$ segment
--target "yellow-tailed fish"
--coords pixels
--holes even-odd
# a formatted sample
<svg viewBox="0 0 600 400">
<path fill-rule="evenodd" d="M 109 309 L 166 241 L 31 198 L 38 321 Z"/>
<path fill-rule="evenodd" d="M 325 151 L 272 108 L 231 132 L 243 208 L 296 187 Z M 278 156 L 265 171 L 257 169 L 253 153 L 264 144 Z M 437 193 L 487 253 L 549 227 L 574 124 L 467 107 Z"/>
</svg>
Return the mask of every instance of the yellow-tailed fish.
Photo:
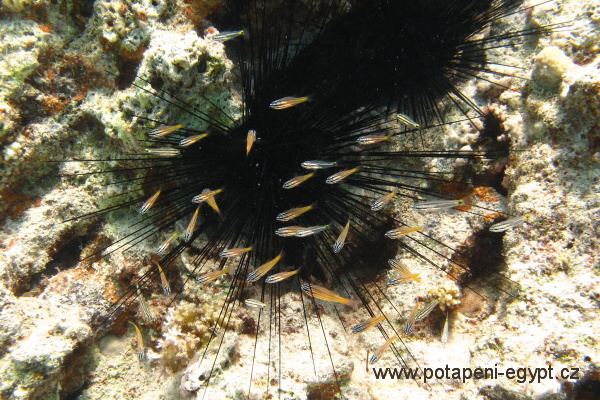
<svg viewBox="0 0 600 400">
<path fill-rule="evenodd" d="M 157 192 L 144 202 L 144 204 L 140 207 L 139 211 L 140 215 L 146 213 L 153 206 L 160 195 L 162 193 L 161 192 L 160 188 Z"/>
<path fill-rule="evenodd" d="M 301 287 L 305 294 L 318 299 L 328 301 L 341 303 L 349 306 L 355 309 L 361 304 L 360 301 L 356 300 L 348 299 L 340 296 L 334 292 L 328 289 L 313 284 L 305 283 L 301 285 Z"/>
<path fill-rule="evenodd" d="M 290 189 L 295 187 L 301 184 L 314 176 L 314 173 L 309 173 L 309 174 L 297 176 L 287 181 L 282 185 L 283 189 Z"/>
<path fill-rule="evenodd" d="M 492 225 L 489 230 L 491 232 L 504 232 L 509 229 L 519 225 L 526 221 L 531 219 L 532 216 L 529 214 L 525 214 L 525 215 L 517 217 L 510 218 L 506 220 Z"/>
<path fill-rule="evenodd" d="M 216 202 L 214 195 L 207 197 L 205 201 L 211 208 L 221 216 L 222 216 L 221 212 Z M 204 194 L 205 196 L 208 191 L 209 193 L 209 189 L 204 189 L 201 195 Z"/>
<path fill-rule="evenodd" d="M 233 248 L 224 250 L 220 252 L 219 256 L 225 258 L 235 257 L 241 255 L 250 251 L 253 250 L 253 247 L 247 247 L 245 248 Z"/>
<path fill-rule="evenodd" d="M 442 344 L 446 344 L 448 342 L 449 338 L 449 315 L 447 310 L 446 313 L 446 317 L 445 322 L 443 328 L 441 339 Z"/>
<path fill-rule="evenodd" d="M 137 349 L 137 353 L 138 357 L 140 360 L 144 360 L 146 356 L 142 333 L 139 327 L 134 323 L 130 321 L 128 322 L 133 325 L 135 329 L 136 333 Z"/>
<path fill-rule="evenodd" d="M 365 331 L 370 328 L 377 325 L 378 324 L 384 320 L 385 320 L 386 316 L 384 315 L 380 315 L 382 316 L 373 317 L 362 322 L 352 327 L 351 330 L 352 333 L 357 333 Z"/>
<path fill-rule="evenodd" d="M 395 192 L 392 192 L 385 194 L 380 197 L 371 203 L 371 210 L 376 211 L 380 210 L 394 197 L 396 193 Z"/>
<path fill-rule="evenodd" d="M 321 169 L 331 168 L 332 167 L 337 166 L 337 162 L 333 161 L 311 160 L 313 161 L 306 161 L 301 163 L 301 166 L 306 169 L 312 170 Z"/>
<path fill-rule="evenodd" d="M 222 269 L 224 270 L 219 270 L 215 271 L 207 272 L 197 277 L 196 281 L 201 284 L 210 282 L 210 281 L 214 280 L 223 275 L 227 274 L 230 271 L 227 269 Z"/>
<path fill-rule="evenodd" d="M 320 226 L 317 226 L 305 227 L 296 232 L 295 237 L 305 237 L 320 233 L 324 231 L 329 228 L 329 225 L 324 225 Z"/>
<path fill-rule="evenodd" d="M 383 354 L 391 344 L 397 337 L 397 335 L 393 335 L 395 336 L 390 337 L 384 344 L 377 349 L 369 360 L 370 364 L 374 364 L 378 361 L 379 361 Z"/>
<path fill-rule="evenodd" d="M 417 301 L 412 311 L 407 320 L 405 325 L 404 332 L 407 335 L 411 334 L 413 330 L 415 321 L 415 317 L 419 309 L 419 302 Z"/>
<path fill-rule="evenodd" d="M 389 136 L 373 135 L 366 135 L 358 138 L 357 138 L 356 142 L 361 145 L 370 145 L 379 143 L 385 141 L 389 140 L 390 138 Z"/>
<path fill-rule="evenodd" d="M 206 201 L 210 198 L 215 196 L 223 191 L 223 189 L 209 190 L 211 189 L 204 189 L 200 194 L 192 198 L 192 202 L 197 203 L 201 203 Z"/>
<path fill-rule="evenodd" d="M 418 282 L 420 282 L 419 274 L 418 273 L 416 274 L 404 275 L 398 278 L 388 280 L 387 285 L 390 286 L 394 286 L 408 281 L 412 279 Z"/>
<path fill-rule="evenodd" d="M 242 30 L 237 30 L 239 31 L 224 31 L 212 36 L 212 40 L 220 42 L 224 42 L 244 35 L 246 31 Z"/>
<path fill-rule="evenodd" d="M 265 263 L 248 274 L 247 282 L 251 283 L 258 280 L 267 273 L 279 262 L 283 255 L 283 251 L 281 251 L 278 256 L 271 260 Z"/>
<path fill-rule="evenodd" d="M 288 227 L 283 227 L 276 230 L 275 234 L 282 237 L 287 237 L 294 236 L 300 231 L 306 228 L 299 226 L 286 226 Z"/>
<path fill-rule="evenodd" d="M 397 114 L 397 119 L 404 124 L 408 126 L 413 128 L 418 129 L 420 128 L 420 125 L 407 116 L 403 114 Z"/>
<path fill-rule="evenodd" d="M 190 240 L 193 234 L 197 221 L 199 213 L 200 207 L 198 205 L 186 229 L 186 231 L 184 235 L 184 241 L 187 242 Z"/>
<path fill-rule="evenodd" d="M 439 300 L 435 299 L 437 300 L 432 300 L 428 303 L 420 310 L 417 313 L 414 318 L 415 322 L 418 322 L 422 320 L 428 316 L 435 307 L 439 304 Z"/>
<path fill-rule="evenodd" d="M 181 126 L 183 125 L 177 125 L 171 126 L 161 125 L 148 133 L 149 136 L 157 138 L 158 137 L 162 137 L 167 135 L 183 127 Z"/>
<path fill-rule="evenodd" d="M 422 227 L 400 227 L 402 228 L 397 228 L 386 232 L 385 236 L 390 239 L 397 239 L 408 234 L 418 231 L 422 229 Z"/>
<path fill-rule="evenodd" d="M 246 145 L 246 154 L 248 155 L 252 148 L 256 140 L 256 131 L 254 130 L 249 130 L 247 134 Z"/>
<path fill-rule="evenodd" d="M 171 290 L 170 285 L 162 268 L 160 264 L 156 264 L 158 268 L 161 282 L 162 289 L 165 294 L 170 294 Z"/>
<path fill-rule="evenodd" d="M 299 105 L 310 100 L 310 97 L 307 96 L 299 97 L 288 96 L 271 102 L 269 106 L 270 108 L 278 110 L 285 109 Z"/>
<path fill-rule="evenodd" d="M 265 280 L 266 283 L 271 283 L 269 284 L 280 282 L 298 273 L 301 268 L 301 267 L 297 269 L 292 271 L 281 272 L 268 276 Z"/>
<path fill-rule="evenodd" d="M 394 259 L 390 259 L 389 258 L 388 263 L 393 269 L 397 270 L 402 273 L 409 270 L 407 268 Z"/>
<path fill-rule="evenodd" d="M 248 299 L 244 301 L 245 305 L 249 307 L 260 308 L 265 308 L 266 306 L 266 304 L 257 300 L 253 299 Z"/>
<path fill-rule="evenodd" d="M 387 284 L 391 286 L 397 285 L 401 283 L 406 282 L 412 279 L 417 282 L 421 282 L 421 280 L 418 273 L 413 273 L 405 266 L 399 263 L 395 259 L 391 259 L 387 262 L 402 275 L 398 278 L 394 279 L 390 279 Z"/>
<path fill-rule="evenodd" d="M 349 231 L 350 225 L 350 220 L 348 220 L 348 221 L 338 237 L 333 246 L 333 251 L 336 253 L 340 252 L 344 246 L 347 235 Z"/>
<path fill-rule="evenodd" d="M 149 154 L 160 157 L 174 157 L 180 155 L 180 150 L 172 148 L 148 148 L 144 151 Z"/>
<path fill-rule="evenodd" d="M 416 203 L 413 207 L 416 210 L 427 211 L 431 211 L 442 210 L 465 205 L 467 201 L 464 199 L 459 199 L 455 200 L 438 200 L 428 201 Z"/>
<path fill-rule="evenodd" d="M 356 167 L 354 168 L 340 171 L 330 176 L 326 179 L 326 183 L 329 184 L 335 184 L 345 179 L 349 176 L 359 171 L 360 167 Z"/>
<path fill-rule="evenodd" d="M 209 134 L 206 133 L 202 134 L 194 135 L 183 139 L 179 142 L 179 146 L 183 147 L 187 147 L 199 141 L 208 136 L 208 135 Z"/>
<path fill-rule="evenodd" d="M 157 250 L 157 254 L 159 255 L 164 253 L 168 248 L 177 235 L 177 233 L 175 232 L 166 240 L 161 244 Z"/>
<path fill-rule="evenodd" d="M 154 319 L 152 314 L 151 313 L 148 305 L 145 298 L 142 293 L 138 283 L 136 281 L 135 285 L 137 290 L 138 298 L 139 305 L 143 315 L 148 321 L 153 321 Z"/>
<path fill-rule="evenodd" d="M 276 220 L 279 221 L 286 222 L 284 221 L 289 221 L 301 215 L 310 210 L 314 209 L 314 204 L 309 206 L 294 208 L 290 209 L 281 213 L 277 215 Z"/>
</svg>

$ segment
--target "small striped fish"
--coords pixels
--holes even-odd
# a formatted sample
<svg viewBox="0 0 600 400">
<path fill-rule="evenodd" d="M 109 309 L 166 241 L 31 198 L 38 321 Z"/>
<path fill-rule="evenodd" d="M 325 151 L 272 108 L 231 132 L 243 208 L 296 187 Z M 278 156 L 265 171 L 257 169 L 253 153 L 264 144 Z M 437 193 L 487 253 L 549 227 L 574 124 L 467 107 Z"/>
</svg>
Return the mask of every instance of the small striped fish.
<svg viewBox="0 0 600 400">
<path fill-rule="evenodd" d="M 344 246 L 347 235 L 349 231 L 350 225 L 350 220 L 348 220 L 348 221 L 338 237 L 333 246 L 333 251 L 336 253 L 340 252 Z"/>
<path fill-rule="evenodd" d="M 201 275 L 197 277 L 196 281 L 201 284 L 207 283 L 218 278 L 219 277 L 228 273 L 230 271 L 227 269 L 222 269 L 224 270 L 220 270 L 208 272 Z"/>
<path fill-rule="evenodd" d="M 253 250 L 253 247 L 249 247 L 245 248 L 236 248 L 226 249 L 220 252 L 219 255 L 220 257 L 225 258 L 235 257 L 243 254 L 252 250 Z"/>
<path fill-rule="evenodd" d="M 447 310 L 446 315 L 446 317 L 442 333 L 441 340 L 442 344 L 446 344 L 448 342 L 449 338 L 449 315 Z"/>
<path fill-rule="evenodd" d="M 133 325 L 135 329 L 136 333 L 137 348 L 137 352 L 138 358 L 143 361 L 146 357 L 145 350 L 142 333 L 139 327 L 134 323 L 130 321 L 128 322 Z"/>
<path fill-rule="evenodd" d="M 262 265 L 253 271 L 249 273 L 247 278 L 247 282 L 252 283 L 258 280 L 272 269 L 279 261 L 283 255 L 283 251 L 281 251 L 278 256 Z"/>
<path fill-rule="evenodd" d="M 162 125 L 158 127 L 149 132 L 148 135 L 156 138 L 165 136 L 183 127 L 181 126 L 183 125 L 178 125 L 170 126 Z"/>
<path fill-rule="evenodd" d="M 420 128 L 420 125 L 407 116 L 403 114 L 397 114 L 397 119 L 404 124 L 413 128 L 418 129 Z"/>
<path fill-rule="evenodd" d="M 146 201 L 140 208 L 139 213 L 142 214 L 146 213 L 155 203 L 159 196 L 161 192 L 160 188 L 156 193 L 147 200 Z"/>
<path fill-rule="evenodd" d="M 431 312 L 439 303 L 440 302 L 436 299 L 437 300 L 433 300 L 428 303 L 420 310 L 417 313 L 414 318 L 415 322 L 418 322 L 426 318 Z"/>
<path fill-rule="evenodd" d="M 192 198 L 192 202 L 197 203 L 201 203 L 206 201 L 210 198 L 215 196 L 223 191 L 223 189 L 209 190 L 211 189 L 204 189 L 200 194 Z"/>
<path fill-rule="evenodd" d="M 290 189 L 296 187 L 314 176 L 314 172 L 309 174 L 297 176 L 287 181 L 282 185 L 283 189 Z"/>
<path fill-rule="evenodd" d="M 422 227 L 400 227 L 402 228 L 397 228 L 386 232 L 385 236 L 390 239 L 397 239 L 408 234 L 418 231 L 422 229 Z"/>
<path fill-rule="evenodd" d="M 198 206 L 195 211 L 186 229 L 186 231 L 184 235 L 184 241 L 187 242 L 190 240 L 193 234 L 197 221 L 199 213 L 200 207 L 201 206 Z"/>
<path fill-rule="evenodd" d="M 529 214 L 525 214 L 525 215 L 517 217 L 510 218 L 506 220 L 492 225 L 489 230 L 491 232 L 504 232 L 510 229 L 523 223 L 528 220 L 530 220 L 532 216 Z"/>
<path fill-rule="evenodd" d="M 161 282 L 161 285 L 163 289 L 163 292 L 168 295 L 171 291 L 171 288 L 169 283 L 160 264 L 156 264 L 158 268 Z"/>
<path fill-rule="evenodd" d="M 265 308 L 266 306 L 266 304 L 255 299 L 248 299 L 244 301 L 244 302 L 246 306 L 256 308 Z"/>
<path fill-rule="evenodd" d="M 380 197 L 371 203 L 371 210 L 376 211 L 380 210 L 394 197 L 396 193 L 395 192 L 392 192 L 385 194 Z"/>
<path fill-rule="evenodd" d="M 305 283 L 301 285 L 301 289 L 308 295 L 315 298 L 327 301 L 336 302 L 344 304 L 349 306 L 355 309 L 361 304 L 359 300 L 353 300 L 342 297 L 331 290 L 312 284 Z"/>
<path fill-rule="evenodd" d="M 417 301 L 412 311 L 407 320 L 405 325 L 404 332 L 406 335 L 410 335 L 412 333 L 414 326 L 415 321 L 415 317 L 419 309 L 419 305 L 418 301 Z"/>
<path fill-rule="evenodd" d="M 277 215 L 276 220 L 284 222 L 289 221 L 298 217 L 308 211 L 312 210 L 314 208 L 314 204 L 309 206 L 294 208 L 290 209 L 281 213 Z"/>
<path fill-rule="evenodd" d="M 283 227 L 276 230 L 275 234 L 282 237 L 286 237 L 295 236 L 297 233 L 306 228 L 299 226 L 286 226 L 288 227 Z"/>
<path fill-rule="evenodd" d="M 168 248 L 177 235 L 177 232 L 175 232 L 164 242 L 161 244 L 157 250 L 157 254 L 160 255 L 164 253 Z"/>
<path fill-rule="evenodd" d="M 248 155 L 250 152 L 256 140 L 256 131 L 254 130 L 249 130 L 247 134 L 246 145 L 246 154 Z"/>
<path fill-rule="evenodd" d="M 397 335 L 393 335 L 395 336 L 390 337 L 385 343 L 376 350 L 372 356 L 369 361 L 370 364 L 374 364 L 379 361 L 383 354 L 391 344 L 397 337 Z"/>
<path fill-rule="evenodd" d="M 181 140 L 178 145 L 182 147 L 187 147 L 199 141 L 208 136 L 207 132 L 206 134 L 201 134 L 190 136 Z"/>
<path fill-rule="evenodd" d="M 281 272 L 268 276 L 265 280 L 266 283 L 270 283 L 271 284 L 275 283 L 280 282 L 298 273 L 301 268 L 301 267 L 297 269 L 292 271 Z"/>
<path fill-rule="evenodd" d="M 391 259 L 387 262 L 402 275 L 398 278 L 394 279 L 390 279 L 387 284 L 391 286 L 397 285 L 401 283 L 406 282 L 412 279 L 417 282 L 421 282 L 421 280 L 418 273 L 413 273 L 405 266 L 399 263 L 395 259 Z"/>
<path fill-rule="evenodd" d="M 377 325 L 378 324 L 383 321 L 386 317 L 385 315 L 381 315 L 381 316 L 374 317 L 366 320 L 352 327 L 351 330 L 352 333 L 357 333 L 365 331 L 370 328 Z"/>
<path fill-rule="evenodd" d="M 288 96 L 271 102 L 269 107 L 273 109 L 280 110 L 290 108 L 311 100 L 308 96 L 298 97 Z"/>
<path fill-rule="evenodd" d="M 351 175 L 359 171 L 359 167 L 340 171 L 328 177 L 325 182 L 328 184 L 337 184 Z"/>
<path fill-rule="evenodd" d="M 425 211 L 430 211 L 443 210 L 459 206 L 462 206 L 466 204 L 465 199 L 459 199 L 457 200 L 438 200 L 428 201 L 417 203 L 412 207 L 416 210 Z"/>
<path fill-rule="evenodd" d="M 180 150 L 172 148 L 148 148 L 144 151 L 149 154 L 160 157 L 175 157 L 179 155 L 180 155 Z"/>
<path fill-rule="evenodd" d="M 220 42 L 224 42 L 244 35 L 246 31 L 242 30 L 238 30 L 240 31 L 224 31 L 212 36 L 212 40 Z"/>
<path fill-rule="evenodd" d="M 356 141 L 360 145 L 364 145 L 362 146 L 376 144 L 385 141 L 389 140 L 390 138 L 389 136 L 373 135 L 367 135 L 359 137 Z"/>
<path fill-rule="evenodd" d="M 211 208 L 221 216 L 221 212 L 216 202 L 214 195 L 210 196 L 208 196 L 205 201 Z M 210 193 L 209 189 L 204 189 L 201 194 L 202 197 L 202 195 L 206 196 L 209 191 Z"/>
<path fill-rule="evenodd" d="M 143 315 L 148 321 L 152 321 L 155 319 L 150 311 L 150 310 L 145 298 L 142 293 L 139 285 L 136 281 L 135 285 L 137 290 L 138 298 L 139 305 Z"/>
<path fill-rule="evenodd" d="M 306 161 L 301 163 L 301 166 L 306 169 L 313 170 L 320 169 L 324 169 L 333 167 L 337 165 L 337 162 L 327 161 L 317 160 L 313 160 L 311 161 Z"/>
<path fill-rule="evenodd" d="M 306 227 L 299 230 L 294 236 L 299 237 L 305 237 L 320 233 L 324 231 L 329 228 L 329 225 L 321 225 L 323 226 L 318 226 Z"/>
</svg>

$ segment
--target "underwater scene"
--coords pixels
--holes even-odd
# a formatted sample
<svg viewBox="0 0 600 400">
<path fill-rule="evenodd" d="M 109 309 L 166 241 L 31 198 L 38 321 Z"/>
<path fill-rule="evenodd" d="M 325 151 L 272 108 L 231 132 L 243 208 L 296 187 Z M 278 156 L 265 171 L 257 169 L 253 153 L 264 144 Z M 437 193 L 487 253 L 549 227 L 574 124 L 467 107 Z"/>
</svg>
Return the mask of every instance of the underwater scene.
<svg viewBox="0 0 600 400">
<path fill-rule="evenodd" d="M 0 0 L 0 399 L 88 400 L 95 399 L 237 399 L 301 399 L 600 400 L 600 6 L 592 0 Z"/>
</svg>

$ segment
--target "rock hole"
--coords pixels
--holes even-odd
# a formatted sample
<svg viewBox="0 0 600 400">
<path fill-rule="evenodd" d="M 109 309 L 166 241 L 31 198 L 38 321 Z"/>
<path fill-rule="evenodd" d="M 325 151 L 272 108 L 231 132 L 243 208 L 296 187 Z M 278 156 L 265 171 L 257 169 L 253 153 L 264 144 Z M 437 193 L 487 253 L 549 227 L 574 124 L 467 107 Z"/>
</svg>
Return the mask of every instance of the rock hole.
<svg viewBox="0 0 600 400">
<path fill-rule="evenodd" d="M 197 70 L 199 73 L 203 73 L 207 72 L 208 68 L 208 63 L 210 59 L 209 55 L 203 54 L 199 56 L 197 66 Z"/>
<path fill-rule="evenodd" d="M 581 372 L 576 373 L 581 379 L 575 382 L 567 381 L 562 384 L 563 390 L 566 394 L 565 400 L 595 400 L 600 398 L 600 371 L 588 371 L 581 377 Z M 564 372 L 570 374 L 576 371 L 571 370 L 570 372 Z"/>
<path fill-rule="evenodd" d="M 474 148 L 481 147 L 485 148 L 490 152 L 494 154 L 508 154 L 510 146 L 510 141 L 507 134 L 502 125 L 503 121 L 489 109 L 485 111 L 483 130 L 482 128 L 479 139 L 474 143 Z M 506 165 L 499 163 L 495 168 L 483 174 L 477 175 L 473 177 L 473 185 L 489 186 L 496 190 L 499 194 L 506 197 L 508 193 L 507 189 L 502 186 L 502 182 L 504 178 Z M 505 138 L 505 140 L 499 140 L 499 138 Z"/>
<path fill-rule="evenodd" d="M 491 310 L 494 305 L 500 291 L 513 292 L 509 281 L 501 276 L 500 269 L 505 263 L 503 251 L 503 234 L 493 233 L 486 229 L 477 232 L 468 237 L 456 250 L 451 259 L 452 263 L 448 272 L 453 276 L 458 278 L 456 282 L 464 294 L 468 294 L 474 291 L 478 294 L 473 296 L 481 301 L 480 295 L 484 295 L 488 302 L 486 309 Z"/>
<path fill-rule="evenodd" d="M 89 243 L 95 234 L 95 227 L 90 230 L 90 233 L 71 237 L 72 233 L 67 233 L 50 248 L 49 253 L 52 254 L 52 259 L 46 264 L 41 272 L 34 274 L 27 284 L 20 288 L 18 296 L 21 296 L 31 292 L 39 292 L 43 291 L 44 285 L 44 281 L 60 273 L 61 271 L 75 267 L 81 259 L 81 254 L 86 245 Z"/>
<path fill-rule="evenodd" d="M 38 100 L 37 95 L 26 95 L 20 99 L 19 104 L 20 113 L 21 119 L 21 125 L 26 126 L 33 123 L 37 122 L 44 118 L 48 115 L 44 106 L 41 101 Z"/>
<path fill-rule="evenodd" d="M 151 87 L 155 90 L 158 91 L 162 90 L 162 89 L 164 85 L 164 81 L 162 77 L 158 76 L 151 78 L 150 83 Z"/>
<path fill-rule="evenodd" d="M 62 393 L 60 397 L 61 400 L 76 400 L 80 398 L 80 397 L 83 393 L 90 385 L 90 384 L 87 380 L 81 387 L 73 391 L 66 393 Z"/>
<path fill-rule="evenodd" d="M 130 87 L 134 81 L 137 75 L 137 71 L 141 62 L 141 58 L 135 61 L 121 58 L 117 64 L 119 72 L 116 83 L 119 90 L 124 90 Z"/>
</svg>

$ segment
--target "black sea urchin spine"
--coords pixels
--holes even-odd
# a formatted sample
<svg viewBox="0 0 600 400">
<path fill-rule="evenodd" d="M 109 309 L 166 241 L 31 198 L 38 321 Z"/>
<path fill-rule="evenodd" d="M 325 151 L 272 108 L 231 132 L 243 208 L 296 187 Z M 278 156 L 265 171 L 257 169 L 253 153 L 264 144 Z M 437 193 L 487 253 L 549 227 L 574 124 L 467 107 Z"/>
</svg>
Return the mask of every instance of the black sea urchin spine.
<svg viewBox="0 0 600 400">
<path fill-rule="evenodd" d="M 516 1 L 419 1 L 415 2 L 359 1 L 347 10 L 342 2 L 329 2 L 326 14 L 313 12 L 319 2 L 310 2 L 304 15 L 298 11 L 299 3 L 286 4 L 284 16 L 270 16 L 262 2 L 232 2 L 231 8 L 249 37 L 226 44 L 235 48 L 242 79 L 243 111 L 241 119 L 223 118 L 192 109 L 173 92 L 150 92 L 211 126 L 205 133 L 183 127 L 161 128 L 174 131 L 162 137 L 153 136 L 145 153 L 123 157 L 139 165 L 126 170 L 143 172 L 145 196 L 99 211 L 96 215 L 131 206 L 140 208 L 143 215 L 130 234 L 97 256 L 134 245 L 154 234 L 169 231 L 159 263 L 170 278 L 179 270 L 178 257 L 185 249 L 199 247 L 191 263 L 189 280 L 226 268 L 232 276 L 214 329 L 199 355 L 203 380 L 207 387 L 216 372 L 216 361 L 233 324 L 234 313 L 248 298 L 267 307 L 257 311 L 254 352 L 261 341 L 267 341 L 267 382 L 272 369 L 268 360 L 277 359 L 278 385 L 282 388 L 282 296 L 289 291 L 298 294 L 315 374 L 318 359 L 328 359 L 334 374 L 334 391 L 339 392 L 340 378 L 322 319 L 326 314 L 336 315 L 345 329 L 345 307 L 358 299 L 366 317 L 388 316 L 377 327 L 385 339 L 401 335 L 402 329 L 396 322 L 400 313 L 386 295 L 386 289 L 374 279 L 378 273 L 358 262 L 362 251 L 373 243 L 372 238 L 392 228 L 412 225 L 373 208 L 372 204 L 387 193 L 394 193 L 400 201 L 421 201 L 427 196 L 446 197 L 439 185 L 463 183 L 449 172 L 427 173 L 406 160 L 429 158 L 458 158 L 478 160 L 500 156 L 486 151 L 449 151 L 442 149 L 399 149 L 395 141 L 407 133 L 426 134 L 426 129 L 445 124 L 440 101 L 458 106 L 467 120 L 480 111 L 456 86 L 464 80 L 492 70 L 481 58 L 481 52 L 505 39 L 521 36 L 534 31 L 515 32 L 482 39 L 473 38 L 492 22 L 515 9 Z M 415 231 L 398 242 L 401 248 L 435 267 L 452 260 L 437 248 L 445 246 L 432 235 Z M 302 267 L 299 273 L 283 283 L 249 282 L 249 272 L 284 253 L 269 274 Z M 314 206 L 293 221 L 295 234 L 285 238 L 277 230 L 293 225 L 276 221 L 279 213 L 298 207 Z M 404 367 L 417 363 L 400 339 L 389 348 Z M 290 96 L 308 97 L 298 105 L 280 110 L 269 106 L 273 101 Z M 151 268 L 137 280 L 141 290 L 160 276 L 159 268 Z M 349 220 L 349 240 L 338 253 L 331 247 Z M 140 291 L 131 289 L 114 306 L 115 313 L 134 301 Z M 337 306 L 316 293 L 322 285 L 341 297 Z M 187 235 L 182 226 L 189 226 L 198 207 L 202 207 L 200 218 Z M 395 112 L 416 120 L 413 124 L 397 124 Z M 384 140 L 371 146 L 361 144 L 369 134 Z M 310 177 L 289 189 L 284 184 L 303 175 Z M 233 260 L 217 255 L 225 249 L 239 255 Z M 308 160 L 323 168 L 302 168 Z M 249 132 L 256 132 L 256 142 L 248 144 Z M 324 353 L 316 353 L 316 340 L 323 344 Z M 137 85 L 145 91 L 144 81 Z"/>
</svg>

